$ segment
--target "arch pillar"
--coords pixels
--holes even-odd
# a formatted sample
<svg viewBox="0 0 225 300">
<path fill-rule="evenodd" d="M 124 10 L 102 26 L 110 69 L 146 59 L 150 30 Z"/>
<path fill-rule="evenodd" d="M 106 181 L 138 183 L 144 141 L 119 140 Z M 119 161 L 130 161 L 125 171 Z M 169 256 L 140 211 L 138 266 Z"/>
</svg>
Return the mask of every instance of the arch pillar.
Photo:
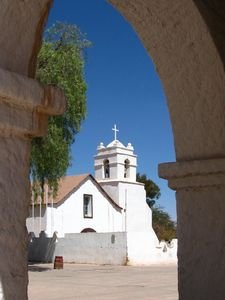
<svg viewBox="0 0 225 300">
<path fill-rule="evenodd" d="M 0 39 L 0 154 L 0 299 L 27 299 L 27 285 L 28 281 L 27 264 L 27 234 L 25 221 L 28 214 L 28 206 L 30 198 L 29 175 L 29 159 L 31 138 L 35 136 L 41 136 L 46 132 L 48 115 L 61 113 L 64 109 L 65 104 L 61 92 L 51 87 L 45 88 L 39 85 L 36 81 L 28 77 L 34 77 L 36 64 L 36 57 L 41 45 L 42 31 L 53 0 L 31 0 L 27 1 L 7 0 L 1 0 L 0 25 L 1 30 Z"/>
<path fill-rule="evenodd" d="M 65 101 L 61 91 L 50 86 L 44 87 L 34 80 L 15 73 L 0 69 L 0 136 L 1 140 L 0 153 L 0 249 L 0 299 L 27 299 L 27 285 L 28 281 L 27 266 L 27 238 L 26 221 L 30 199 L 29 168 L 29 158 L 31 138 L 35 136 L 41 136 L 46 133 L 47 127 L 48 115 L 54 115 L 63 113 L 65 106 Z"/>
<path fill-rule="evenodd" d="M 225 286 L 223 283 L 225 276 L 225 242 L 224 238 L 225 230 L 225 207 L 224 203 L 225 187 L 225 158 L 217 158 L 219 159 L 197 160 L 172 163 L 167 163 L 159 165 L 159 173 L 160 177 L 167 179 L 170 188 L 176 190 L 177 208 L 178 251 L 178 286 L 180 299 L 185 300 L 199 300 L 224 299 L 225 291 Z"/>
</svg>

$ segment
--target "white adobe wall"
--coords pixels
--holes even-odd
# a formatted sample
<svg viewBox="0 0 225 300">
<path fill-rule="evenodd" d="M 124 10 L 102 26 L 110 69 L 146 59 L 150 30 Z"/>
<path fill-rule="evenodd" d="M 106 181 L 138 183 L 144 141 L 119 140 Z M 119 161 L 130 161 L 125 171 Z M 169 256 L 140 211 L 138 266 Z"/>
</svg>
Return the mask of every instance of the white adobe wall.
<svg viewBox="0 0 225 300">
<path fill-rule="evenodd" d="M 55 231 L 56 232 L 57 232 L 59 237 L 64 235 L 64 230 L 63 232 L 64 226 L 64 220 L 63 209 L 59 209 L 54 205 L 53 207 L 51 206 L 48 207 L 47 218 L 47 222 L 46 233 L 48 237 L 52 237 Z M 62 205 L 64 205 L 63 203 Z"/>
<path fill-rule="evenodd" d="M 170 243 L 164 242 L 166 241 L 161 241 L 157 247 L 156 251 L 155 262 L 158 264 L 177 264 L 177 257 L 178 241 L 177 239 L 173 239 Z"/>
<path fill-rule="evenodd" d="M 114 201 L 120 206 L 119 196 L 120 196 L 118 187 L 119 183 L 118 180 L 113 181 L 111 180 L 105 180 L 103 181 L 99 181 L 99 183 L 101 186 Z"/>
<path fill-rule="evenodd" d="M 32 206 L 29 207 L 29 216 L 26 220 L 26 225 L 28 233 L 29 232 L 34 232 L 35 236 L 38 237 L 40 232 L 42 231 L 46 231 L 47 227 L 46 216 L 46 205 L 43 205 L 41 211 L 41 223 L 40 220 L 40 209 L 39 205 L 35 205 L 34 210 L 34 218 L 30 217 L 32 216 Z"/>
<path fill-rule="evenodd" d="M 149 265 L 156 262 L 156 255 L 161 251 L 157 249 L 159 242 L 157 237 L 152 227 L 152 211 L 148 206 L 146 202 L 146 193 L 143 184 L 137 183 L 133 183 L 119 182 L 119 192 L 120 204 L 126 208 L 126 220 L 127 242 L 127 246 L 128 264 L 133 265 Z"/>
<path fill-rule="evenodd" d="M 149 230 L 149 232 L 127 232 L 127 248 L 128 264 L 131 265 L 149 265 L 153 263 L 154 263 L 157 249 L 156 247 L 158 243 L 157 242 L 155 238 L 155 234 L 153 230 Z"/>
<path fill-rule="evenodd" d="M 112 181 L 104 182 L 100 182 L 101 185 L 113 199 L 115 199 L 121 207 L 126 208 L 126 231 L 137 232 L 146 232 L 152 231 L 152 212 L 146 202 L 146 192 L 142 183 L 135 182 L 119 181 Z M 157 237 L 156 239 L 157 243 L 158 241 Z"/>
<path fill-rule="evenodd" d="M 122 207 L 126 207 L 127 227 L 128 232 L 147 232 L 151 231 L 152 227 L 152 213 L 146 202 L 146 194 L 143 183 L 137 183 L 119 182 L 118 191 L 119 189 L 119 202 Z"/>
<path fill-rule="evenodd" d="M 177 264 L 177 240 L 172 240 L 170 245 L 164 241 L 162 242 L 155 243 L 154 232 L 152 229 L 151 234 L 146 232 L 127 232 L 127 254 L 128 262 L 127 260 L 128 265 L 143 265 L 164 264 Z"/>
</svg>

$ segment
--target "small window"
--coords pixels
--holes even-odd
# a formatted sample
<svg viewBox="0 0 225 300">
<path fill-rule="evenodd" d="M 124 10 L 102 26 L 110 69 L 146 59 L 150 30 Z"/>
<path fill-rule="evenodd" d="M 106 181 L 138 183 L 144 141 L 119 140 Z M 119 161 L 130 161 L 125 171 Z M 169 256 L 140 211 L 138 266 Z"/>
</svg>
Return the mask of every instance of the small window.
<svg viewBox="0 0 225 300">
<path fill-rule="evenodd" d="M 110 171 L 109 160 L 107 159 L 105 160 L 104 161 L 104 178 L 110 178 Z"/>
<path fill-rule="evenodd" d="M 128 178 L 130 176 L 129 171 L 130 167 L 130 163 L 128 159 L 127 158 L 124 162 L 124 178 Z"/>
<path fill-rule="evenodd" d="M 84 194 L 83 203 L 83 210 L 84 218 L 93 218 L 93 202 L 92 195 L 90 195 Z"/>
</svg>

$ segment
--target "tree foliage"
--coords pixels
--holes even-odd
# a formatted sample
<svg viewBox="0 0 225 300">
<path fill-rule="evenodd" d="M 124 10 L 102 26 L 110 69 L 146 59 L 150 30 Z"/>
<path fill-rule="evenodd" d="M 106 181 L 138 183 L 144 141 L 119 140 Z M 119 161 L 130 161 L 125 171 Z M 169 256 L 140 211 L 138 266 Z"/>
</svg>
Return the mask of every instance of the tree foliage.
<svg viewBox="0 0 225 300">
<path fill-rule="evenodd" d="M 136 180 L 139 182 L 143 183 L 145 187 L 146 193 L 146 201 L 150 208 L 154 206 L 156 200 L 159 199 L 160 195 L 161 195 L 160 190 L 160 189 L 152 180 L 147 178 L 146 174 L 143 174 L 137 173 Z"/>
<path fill-rule="evenodd" d="M 84 77 L 85 49 L 90 46 L 90 43 L 81 32 L 77 26 L 58 22 L 45 32 L 42 48 L 39 53 L 37 64 L 36 77 L 41 83 L 55 85 L 63 90 L 67 101 L 67 108 L 64 116 L 53 116 L 49 118 L 48 132 L 47 136 L 33 139 L 31 153 L 31 175 L 34 181 L 39 182 L 42 187 L 46 181 L 50 188 L 56 193 L 58 186 L 58 179 L 65 175 L 66 171 L 70 164 L 71 160 L 71 146 L 75 139 L 75 135 L 79 132 L 82 121 L 85 119 L 86 111 L 86 85 Z"/>
<path fill-rule="evenodd" d="M 170 215 L 166 212 L 160 207 L 153 207 L 152 210 L 152 225 L 155 232 L 159 240 L 162 240 L 169 241 L 176 237 L 176 223 L 171 219 Z"/>
</svg>

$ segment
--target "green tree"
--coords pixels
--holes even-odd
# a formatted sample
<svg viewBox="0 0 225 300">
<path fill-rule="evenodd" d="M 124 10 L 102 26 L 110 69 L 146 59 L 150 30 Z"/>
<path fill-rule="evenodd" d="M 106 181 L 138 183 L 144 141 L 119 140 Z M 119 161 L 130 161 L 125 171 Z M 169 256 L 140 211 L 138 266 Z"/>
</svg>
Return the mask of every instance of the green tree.
<svg viewBox="0 0 225 300">
<path fill-rule="evenodd" d="M 152 225 L 155 232 L 159 240 L 162 240 L 169 241 L 176 237 L 176 223 L 171 219 L 170 215 L 166 212 L 160 207 L 153 207 L 152 210 Z"/>
<path fill-rule="evenodd" d="M 161 196 L 160 189 L 152 180 L 147 178 L 146 174 L 143 174 L 137 173 L 136 179 L 137 181 L 142 183 L 145 185 L 146 195 L 146 201 L 147 203 L 150 207 L 151 209 L 154 205 L 156 200 Z"/>
<path fill-rule="evenodd" d="M 31 153 L 31 175 L 34 182 L 39 182 L 43 192 L 44 183 L 47 182 L 49 186 L 53 191 L 55 195 L 58 187 L 58 180 L 65 175 L 71 161 L 71 146 L 75 139 L 75 135 L 79 132 L 81 124 L 86 115 L 86 85 L 84 77 L 85 49 L 90 46 L 90 43 L 81 32 L 77 26 L 58 22 L 45 32 L 42 48 L 39 53 L 37 64 L 36 77 L 41 83 L 55 85 L 63 90 L 67 101 L 67 108 L 64 116 L 54 116 L 49 118 L 48 132 L 46 137 L 33 139 Z"/>
</svg>

